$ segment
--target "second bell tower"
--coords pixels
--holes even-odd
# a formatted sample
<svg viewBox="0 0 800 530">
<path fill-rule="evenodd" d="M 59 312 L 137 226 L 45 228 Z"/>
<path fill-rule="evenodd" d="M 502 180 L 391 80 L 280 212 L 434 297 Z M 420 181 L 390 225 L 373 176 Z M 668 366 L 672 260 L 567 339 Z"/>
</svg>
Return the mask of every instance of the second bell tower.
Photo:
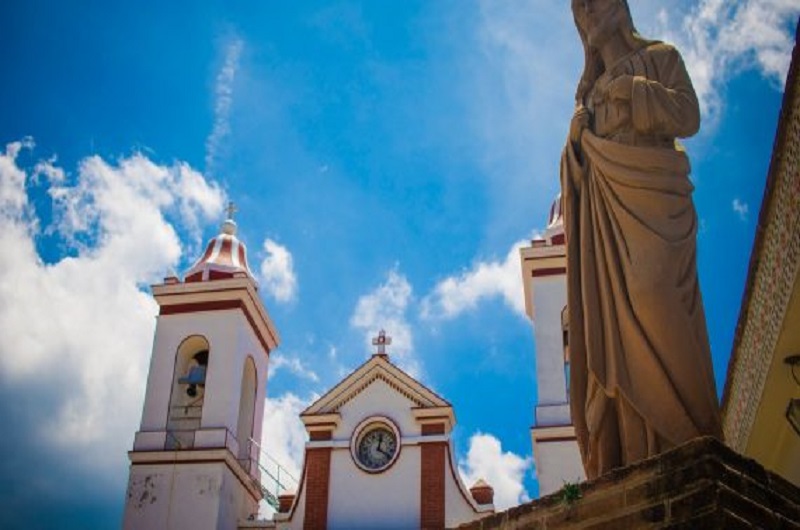
<svg viewBox="0 0 800 530">
<path fill-rule="evenodd" d="M 534 414 L 535 423 L 531 430 L 535 462 L 541 496 L 560 490 L 566 482 L 578 482 L 586 479 L 571 418 L 569 399 L 569 356 L 568 333 L 569 317 L 566 307 L 566 245 L 560 195 L 552 204 L 546 230 L 542 237 L 534 239 L 529 247 L 521 248 L 521 259 L 526 311 L 534 325 L 537 392 L 537 401 Z"/>
</svg>

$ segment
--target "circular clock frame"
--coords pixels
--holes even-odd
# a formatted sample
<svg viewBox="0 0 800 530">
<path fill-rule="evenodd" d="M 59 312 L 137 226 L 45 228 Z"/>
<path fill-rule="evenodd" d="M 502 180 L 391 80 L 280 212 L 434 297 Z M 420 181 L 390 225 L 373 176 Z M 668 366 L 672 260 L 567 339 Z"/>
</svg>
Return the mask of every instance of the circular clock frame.
<svg viewBox="0 0 800 530">
<path fill-rule="evenodd" d="M 362 421 L 356 428 L 351 439 L 350 449 L 352 459 L 359 469 L 371 474 L 383 473 L 393 466 L 401 451 L 401 438 L 399 429 L 393 421 L 386 417 L 380 416 L 374 416 Z M 385 434 L 392 438 L 394 443 L 375 448 L 381 456 L 385 456 L 388 449 L 393 446 L 393 451 L 386 461 L 376 466 L 362 460 L 361 447 L 363 443 L 374 443 L 374 433 Z"/>
</svg>

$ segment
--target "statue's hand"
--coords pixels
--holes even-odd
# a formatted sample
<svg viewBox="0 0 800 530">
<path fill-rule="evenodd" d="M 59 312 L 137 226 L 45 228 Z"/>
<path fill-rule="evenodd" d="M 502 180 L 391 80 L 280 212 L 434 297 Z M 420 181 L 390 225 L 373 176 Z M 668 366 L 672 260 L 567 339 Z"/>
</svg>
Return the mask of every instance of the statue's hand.
<svg viewBox="0 0 800 530">
<path fill-rule="evenodd" d="M 630 101 L 632 97 L 633 87 L 633 76 L 625 74 L 623 74 L 611 80 L 605 87 L 605 99 L 609 101 Z"/>
<path fill-rule="evenodd" d="M 576 110 L 571 121 L 570 130 L 570 140 L 575 146 L 579 145 L 581 136 L 583 130 L 589 127 L 591 119 L 591 112 L 584 105 L 579 105 Z"/>
</svg>

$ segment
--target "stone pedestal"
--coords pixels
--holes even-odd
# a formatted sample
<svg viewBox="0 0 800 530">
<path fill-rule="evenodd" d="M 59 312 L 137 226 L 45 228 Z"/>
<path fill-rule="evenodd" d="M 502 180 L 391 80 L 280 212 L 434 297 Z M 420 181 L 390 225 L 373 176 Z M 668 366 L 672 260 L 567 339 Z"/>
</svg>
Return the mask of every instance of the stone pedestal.
<svg viewBox="0 0 800 530">
<path fill-rule="evenodd" d="M 615 470 L 595 480 L 579 484 L 580 498 L 575 499 L 563 491 L 459 527 L 471 530 L 498 529 L 630 529 L 647 528 L 728 529 L 749 528 L 772 529 L 800 529 L 800 489 L 778 476 L 766 470 L 755 461 L 741 456 L 713 438 L 699 438 L 663 454 L 628 467 Z"/>
</svg>

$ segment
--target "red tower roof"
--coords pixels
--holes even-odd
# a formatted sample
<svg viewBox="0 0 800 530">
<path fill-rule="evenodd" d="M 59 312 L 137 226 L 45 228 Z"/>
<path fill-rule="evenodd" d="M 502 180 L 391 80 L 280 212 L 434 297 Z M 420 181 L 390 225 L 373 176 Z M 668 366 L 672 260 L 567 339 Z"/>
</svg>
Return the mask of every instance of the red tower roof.
<svg viewBox="0 0 800 530">
<path fill-rule="evenodd" d="M 254 279 L 247 263 L 245 245 L 236 236 L 236 224 L 230 217 L 222 225 L 220 234 L 210 240 L 203 254 L 199 259 L 185 274 L 185 282 L 208 281 L 231 278 L 237 273 L 244 273 Z"/>
</svg>

